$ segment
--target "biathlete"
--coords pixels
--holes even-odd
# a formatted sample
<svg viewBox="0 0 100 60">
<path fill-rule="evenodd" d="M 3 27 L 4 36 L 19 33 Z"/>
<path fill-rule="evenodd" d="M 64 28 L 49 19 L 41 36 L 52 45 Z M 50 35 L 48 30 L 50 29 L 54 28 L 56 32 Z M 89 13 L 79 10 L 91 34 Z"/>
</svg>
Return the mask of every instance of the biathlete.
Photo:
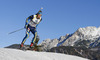
<svg viewBox="0 0 100 60">
<path fill-rule="evenodd" d="M 42 11 L 41 10 L 39 11 L 38 12 L 36 15 L 32 15 L 27 18 L 26 21 L 25 26 L 26 30 L 26 34 L 21 43 L 20 49 L 22 47 L 23 47 L 26 40 L 29 36 L 30 31 L 34 36 L 32 39 L 30 46 L 30 48 L 36 45 L 37 45 L 37 44 L 39 40 L 39 36 L 37 34 L 37 30 L 36 29 L 38 25 L 42 20 L 41 15 L 42 17 Z"/>
</svg>

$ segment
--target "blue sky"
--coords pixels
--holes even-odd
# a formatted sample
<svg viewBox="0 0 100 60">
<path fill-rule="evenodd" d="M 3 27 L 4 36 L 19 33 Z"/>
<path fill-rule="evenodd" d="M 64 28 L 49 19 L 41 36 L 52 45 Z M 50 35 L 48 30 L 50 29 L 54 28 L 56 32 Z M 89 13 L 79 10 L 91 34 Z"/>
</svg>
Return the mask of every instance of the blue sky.
<svg viewBox="0 0 100 60">
<path fill-rule="evenodd" d="M 68 33 L 70 34 L 75 32 L 78 28 L 82 27 L 93 26 L 99 27 L 100 25 L 99 26 L 100 18 L 100 0 L 0 0 L 0 22 L 1 20 L 0 27 L 0 47 L 4 47 L 12 44 L 20 44 L 22 40 L 25 35 L 25 29 L 15 33 L 8 35 L 8 33 L 19 29 L 24 27 L 26 18 L 31 15 L 36 14 L 41 7 L 45 8 L 41 11 L 43 11 L 42 19 L 43 19 L 41 23 L 39 24 L 37 28 L 38 34 L 40 36 L 40 40 L 39 43 L 40 43 L 44 40 L 50 38 L 50 39 L 59 38 L 61 36 L 63 36 L 67 34 Z M 33 36 L 32 34 L 27 40 L 25 44 L 30 44 L 31 40 Z"/>
</svg>

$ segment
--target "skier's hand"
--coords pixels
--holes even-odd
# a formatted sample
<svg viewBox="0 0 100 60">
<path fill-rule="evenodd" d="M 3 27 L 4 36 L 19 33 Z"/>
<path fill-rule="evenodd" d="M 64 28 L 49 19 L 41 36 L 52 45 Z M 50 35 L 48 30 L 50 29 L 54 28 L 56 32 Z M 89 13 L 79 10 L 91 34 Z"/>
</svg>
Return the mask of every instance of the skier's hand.
<svg viewBox="0 0 100 60">
<path fill-rule="evenodd" d="M 30 31 L 30 28 L 27 29 Z"/>
</svg>

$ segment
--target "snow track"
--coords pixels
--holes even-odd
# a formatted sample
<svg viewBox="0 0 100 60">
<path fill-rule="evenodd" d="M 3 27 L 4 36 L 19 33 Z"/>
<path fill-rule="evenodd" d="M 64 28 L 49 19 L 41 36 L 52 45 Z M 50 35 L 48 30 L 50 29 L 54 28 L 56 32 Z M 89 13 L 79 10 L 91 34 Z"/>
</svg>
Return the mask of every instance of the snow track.
<svg viewBox="0 0 100 60">
<path fill-rule="evenodd" d="M 89 60 L 87 59 L 75 56 L 62 54 L 58 53 L 55 53 L 43 52 L 29 51 L 24 51 L 15 49 L 1 48 L 0 49 L 0 60 Z"/>
</svg>

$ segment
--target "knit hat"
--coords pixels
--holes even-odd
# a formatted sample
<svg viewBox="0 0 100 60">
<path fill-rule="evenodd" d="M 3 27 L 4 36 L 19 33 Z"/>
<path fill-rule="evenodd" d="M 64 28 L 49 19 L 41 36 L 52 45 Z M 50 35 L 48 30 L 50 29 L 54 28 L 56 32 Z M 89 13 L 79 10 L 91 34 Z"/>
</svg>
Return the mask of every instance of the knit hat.
<svg viewBox="0 0 100 60">
<path fill-rule="evenodd" d="M 42 16 L 42 11 L 40 9 L 37 14 L 41 14 Z"/>
</svg>

